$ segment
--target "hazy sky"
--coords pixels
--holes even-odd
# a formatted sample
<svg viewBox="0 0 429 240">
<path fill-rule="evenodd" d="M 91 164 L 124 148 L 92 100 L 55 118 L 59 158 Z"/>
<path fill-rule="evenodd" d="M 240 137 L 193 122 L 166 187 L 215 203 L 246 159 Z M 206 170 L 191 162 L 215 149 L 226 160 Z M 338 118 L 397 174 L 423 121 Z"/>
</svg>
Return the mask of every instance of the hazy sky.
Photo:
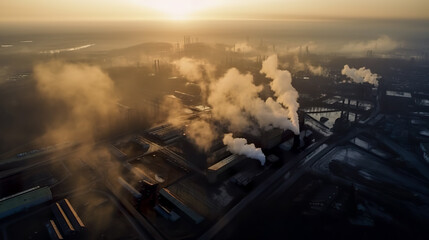
<svg viewBox="0 0 429 240">
<path fill-rule="evenodd" d="M 150 0 L 27 0 L 0 0 L 0 21 L 25 20 L 119 20 L 142 19 L 265 19 L 320 18 L 396 18 L 419 19 L 429 19 L 429 0 L 423 0 Z"/>
</svg>

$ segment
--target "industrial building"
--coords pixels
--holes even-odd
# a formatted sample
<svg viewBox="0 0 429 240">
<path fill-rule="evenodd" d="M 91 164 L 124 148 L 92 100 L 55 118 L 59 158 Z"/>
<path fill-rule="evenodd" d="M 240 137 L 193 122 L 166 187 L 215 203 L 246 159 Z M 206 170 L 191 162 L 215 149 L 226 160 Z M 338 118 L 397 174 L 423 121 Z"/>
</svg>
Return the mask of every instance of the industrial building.
<svg viewBox="0 0 429 240">
<path fill-rule="evenodd" d="M 124 196 L 129 199 L 134 206 L 137 207 L 140 203 L 142 199 L 142 194 L 132 186 L 132 185 L 125 181 L 122 177 L 118 177 L 118 182 L 121 186 L 124 191 L 121 191 Z"/>
<path fill-rule="evenodd" d="M 201 223 L 204 219 L 202 216 L 187 206 L 182 202 L 167 189 L 164 188 L 160 190 L 160 195 L 170 202 L 172 204 L 179 210 L 188 217 L 196 224 L 197 224 Z"/>
<path fill-rule="evenodd" d="M 167 209 L 167 208 L 159 204 L 155 206 L 154 209 L 156 212 L 166 219 L 172 222 L 175 222 L 179 220 L 180 218 L 180 217 L 175 211 Z"/>
<path fill-rule="evenodd" d="M 84 236 L 86 231 L 86 227 L 80 218 L 71 204 L 68 199 L 64 199 L 51 205 L 51 210 L 55 218 L 54 220 L 50 220 L 46 226 L 51 237 L 51 239 L 79 239 Z"/>
<path fill-rule="evenodd" d="M 147 133 L 163 143 L 168 144 L 174 141 L 175 141 L 183 136 L 183 130 L 176 128 L 178 127 L 173 126 L 170 124 L 166 124 L 147 130 Z"/>
<path fill-rule="evenodd" d="M 46 227 L 48 231 L 49 236 L 51 239 L 52 240 L 60 240 L 64 239 L 64 238 L 61 233 L 56 224 L 53 220 L 49 220 L 49 223 L 46 224 Z"/>
<path fill-rule="evenodd" d="M 211 182 L 216 182 L 219 176 L 220 175 L 235 165 L 239 163 L 247 157 L 240 155 L 233 154 L 229 156 L 214 164 L 207 169 L 207 179 Z"/>
<path fill-rule="evenodd" d="M 120 193 L 122 198 L 123 198 L 132 204 L 138 210 L 146 208 L 155 206 L 157 201 L 158 183 L 154 180 L 147 176 L 143 171 L 136 167 L 127 164 L 129 167 L 131 175 L 126 179 L 118 176 L 117 181 L 121 189 Z"/>
<path fill-rule="evenodd" d="M 413 100 L 412 95 L 410 92 L 398 91 L 390 90 L 386 90 L 386 91 L 383 97 L 382 95 L 382 100 L 380 105 L 383 111 L 387 113 L 393 113 L 404 112 L 402 113 L 408 112 L 412 109 L 414 104 Z"/>
<path fill-rule="evenodd" d="M 39 186 L 20 192 L 4 198 L 0 199 L 0 219 L 1 219 L 26 210 L 30 208 L 49 201 L 52 199 L 52 195 L 51 191 L 49 187 L 42 187 Z"/>
<path fill-rule="evenodd" d="M 247 135 L 244 137 L 250 141 L 250 142 L 254 143 L 263 149 L 269 150 L 280 144 L 281 142 L 285 137 L 287 135 L 292 132 L 288 131 L 285 131 L 281 129 L 277 128 L 273 128 L 273 129 L 265 131 L 262 132 L 260 136 Z"/>
</svg>

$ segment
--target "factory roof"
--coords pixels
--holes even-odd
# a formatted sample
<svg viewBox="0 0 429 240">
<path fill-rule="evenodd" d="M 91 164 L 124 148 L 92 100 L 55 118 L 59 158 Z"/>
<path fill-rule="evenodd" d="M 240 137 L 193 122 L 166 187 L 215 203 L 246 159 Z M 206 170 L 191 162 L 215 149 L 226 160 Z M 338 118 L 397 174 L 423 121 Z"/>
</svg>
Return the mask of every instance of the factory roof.
<svg viewBox="0 0 429 240">
<path fill-rule="evenodd" d="M 387 96 L 398 97 L 409 98 L 413 97 L 411 95 L 411 93 L 407 92 L 393 91 L 387 90 L 386 93 Z"/>
<path fill-rule="evenodd" d="M 217 171 L 223 168 L 236 163 L 240 160 L 242 160 L 244 157 L 240 155 L 239 155 L 234 154 L 228 157 L 227 157 L 213 165 L 208 168 L 209 171 Z"/>
<path fill-rule="evenodd" d="M 164 188 L 160 190 L 160 194 L 164 197 L 174 205 L 181 211 L 187 215 L 189 217 L 197 224 L 203 221 L 204 219 L 203 217 L 191 209 L 187 206 L 171 193 L 168 189 Z"/>
<path fill-rule="evenodd" d="M 78 230 L 82 230 L 85 229 L 85 226 L 81 219 L 78 215 L 75 210 L 71 204 L 68 199 L 65 199 L 59 202 L 74 228 Z"/>
<path fill-rule="evenodd" d="M 57 226 L 53 220 L 49 220 L 51 221 L 46 225 L 47 228 L 51 239 L 56 239 L 61 240 L 59 239 L 64 239 Z"/>
<path fill-rule="evenodd" d="M 35 187 L 7 197 L 0 199 L 0 219 L 14 214 L 19 212 L 25 209 L 42 203 L 48 201 L 52 199 L 52 194 L 49 187 L 45 187 L 41 188 L 39 187 Z"/>
</svg>

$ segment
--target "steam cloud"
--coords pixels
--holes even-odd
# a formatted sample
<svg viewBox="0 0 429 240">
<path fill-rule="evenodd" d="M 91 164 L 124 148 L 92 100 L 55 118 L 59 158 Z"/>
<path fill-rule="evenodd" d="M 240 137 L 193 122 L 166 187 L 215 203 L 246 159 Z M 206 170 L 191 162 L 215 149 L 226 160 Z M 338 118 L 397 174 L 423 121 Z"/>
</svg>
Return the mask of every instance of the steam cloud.
<svg viewBox="0 0 429 240">
<path fill-rule="evenodd" d="M 399 47 L 399 43 L 395 41 L 389 37 L 385 35 L 383 35 L 376 39 L 365 42 L 361 42 L 351 43 L 344 45 L 340 50 L 340 51 L 348 53 L 359 52 L 363 52 L 368 50 L 372 50 L 382 52 L 388 52 L 393 50 Z"/>
<path fill-rule="evenodd" d="M 380 77 L 376 74 L 371 73 L 371 70 L 364 67 L 360 68 L 361 69 L 351 68 L 347 65 L 345 65 L 341 72 L 342 74 L 347 76 L 357 83 L 367 82 L 375 86 L 378 86 L 378 80 L 376 80 Z"/>
<path fill-rule="evenodd" d="M 255 127 L 254 121 L 261 128 L 267 130 L 277 127 L 285 130 L 289 129 L 299 133 L 298 124 L 296 128 L 288 117 L 293 115 L 289 110 L 284 108 L 277 102 L 270 98 L 264 101 L 258 95 L 262 90 L 263 86 L 256 86 L 253 82 L 253 76 L 250 74 L 241 74 L 237 69 L 232 68 L 221 78 L 216 82 L 211 84 L 208 102 L 212 107 L 212 115 L 215 119 L 228 121 L 231 130 L 240 131 L 251 131 Z M 289 100 L 286 95 L 283 97 L 285 101 Z M 283 81 L 282 78 L 276 81 Z"/>
<path fill-rule="evenodd" d="M 275 127 L 285 130 L 292 130 L 295 134 L 299 134 L 299 125 L 297 112 L 299 105 L 297 102 L 298 94 L 291 84 L 292 79 L 291 75 L 288 71 L 278 69 L 278 64 L 277 55 L 272 55 L 264 62 L 261 73 L 265 73 L 267 77 L 272 79 L 270 85 L 275 94 L 275 99 L 270 97 L 264 100 L 259 97 L 259 93 L 264 89 L 262 85 L 256 86 L 253 81 L 253 76 L 249 73 L 244 74 L 239 72 L 236 68 L 229 69 L 223 76 L 218 79 L 214 78 L 212 73 L 214 68 L 210 65 L 201 61 L 185 58 L 175 62 L 178 71 L 189 80 L 198 83 L 202 88 L 207 86 L 207 103 L 212 107 L 211 116 L 213 121 L 218 121 L 227 125 L 229 130 L 233 131 L 250 132 L 255 134 L 259 133 L 259 129 L 269 130 Z M 192 120 L 188 126 L 186 132 L 188 138 L 203 150 L 208 150 L 213 142 L 217 137 L 216 132 L 212 123 L 206 119 Z M 255 148 L 254 144 L 247 144 L 246 139 L 234 139 L 231 134 L 226 134 L 223 141 L 229 148 L 231 152 L 245 155 L 252 158 L 258 159 L 262 165 L 265 163 L 265 157 L 260 149 Z"/>
<path fill-rule="evenodd" d="M 327 74 L 327 70 L 321 66 L 320 65 L 316 66 L 311 64 L 312 63 L 300 61 L 299 57 L 296 55 L 294 55 L 293 61 L 292 61 L 289 63 L 285 63 L 281 66 L 291 69 L 294 72 L 304 71 L 306 70 L 310 71 L 313 75 L 318 76 L 326 76 Z"/>
<path fill-rule="evenodd" d="M 160 116 L 161 119 L 175 126 L 179 126 L 180 125 L 184 122 L 184 118 L 183 117 L 186 112 L 191 110 L 185 108 L 182 103 L 180 99 L 179 99 L 173 95 L 168 95 L 163 98 L 163 99 L 160 105 L 160 112 L 165 114 L 165 116 Z"/>
<path fill-rule="evenodd" d="M 200 82 L 205 79 L 208 78 L 212 78 L 215 70 L 214 66 L 203 61 L 184 57 L 172 63 L 176 66 L 176 67 L 180 74 L 184 76 L 187 79 L 193 82 Z"/>
<path fill-rule="evenodd" d="M 116 113 L 117 109 L 115 104 L 116 100 L 113 82 L 99 67 L 82 64 L 72 64 L 59 61 L 52 61 L 35 66 L 34 71 L 38 90 L 43 96 L 52 101 L 58 102 L 65 105 L 68 110 L 65 118 L 50 125 L 44 137 L 47 140 L 51 142 L 74 141 L 88 141 L 92 140 L 97 131 L 108 127 L 109 122 Z"/>
<path fill-rule="evenodd" d="M 218 137 L 217 133 L 212 126 L 208 120 L 203 118 L 196 120 L 192 120 L 187 124 L 185 129 L 186 137 L 200 149 L 206 151 L 210 148 L 214 140 Z M 181 100 L 172 95 L 168 95 L 164 97 L 164 98 L 160 106 L 160 112 L 165 114 L 165 116 L 160 116 L 161 119 L 175 126 L 179 127 L 188 121 L 186 117 L 186 113 L 192 113 L 191 109 L 187 109 L 182 103 Z"/>
<path fill-rule="evenodd" d="M 292 125 L 290 129 L 294 131 L 295 134 L 299 134 L 299 124 L 297 111 L 299 107 L 299 105 L 297 101 L 298 97 L 298 93 L 293 87 L 291 83 L 292 79 L 290 72 L 286 70 L 278 70 L 278 60 L 277 55 L 272 55 L 264 61 L 262 66 L 261 73 L 265 73 L 267 77 L 274 80 L 270 83 L 271 88 L 275 93 L 277 97 L 277 101 L 287 108 L 287 116 L 291 119 Z"/>
<path fill-rule="evenodd" d="M 310 72 L 314 75 L 319 76 L 323 76 L 327 75 L 326 70 L 327 69 L 325 69 L 321 66 L 320 65 L 316 67 L 316 66 L 311 65 L 307 65 L 308 68 Z"/>
<path fill-rule="evenodd" d="M 201 90 L 202 94 L 203 101 L 205 102 L 208 94 L 209 88 L 208 90 L 209 82 L 214 79 L 214 75 L 216 68 L 212 65 L 208 63 L 201 60 L 197 60 L 184 57 L 177 61 L 173 63 L 176 67 L 180 74 L 184 76 L 187 79 L 198 84 Z"/>
<path fill-rule="evenodd" d="M 211 147 L 214 140 L 218 137 L 217 133 L 209 122 L 205 120 L 194 120 L 187 126 L 186 130 L 186 134 L 191 141 L 197 146 L 201 149 L 205 151 L 208 151 L 210 147 Z"/>
<path fill-rule="evenodd" d="M 254 144 L 247 144 L 247 140 L 243 138 L 233 138 L 233 133 L 229 133 L 224 135 L 223 142 L 227 147 L 227 148 L 230 152 L 235 154 L 244 155 L 250 158 L 259 160 L 262 166 L 263 165 L 265 164 L 266 158 L 264 154 L 261 149 L 262 148 L 256 148 Z"/>
</svg>

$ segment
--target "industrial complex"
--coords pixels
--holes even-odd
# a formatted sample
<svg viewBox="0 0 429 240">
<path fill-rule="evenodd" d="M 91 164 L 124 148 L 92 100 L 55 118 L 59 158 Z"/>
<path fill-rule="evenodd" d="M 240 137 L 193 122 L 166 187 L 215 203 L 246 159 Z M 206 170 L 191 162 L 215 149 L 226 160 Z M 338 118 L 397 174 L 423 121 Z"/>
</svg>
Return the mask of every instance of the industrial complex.
<svg viewBox="0 0 429 240">
<path fill-rule="evenodd" d="M 374 57 L 372 53 L 363 58 L 349 58 L 312 54 L 307 46 L 298 53 L 302 61 L 320 62 L 327 71 L 320 76 L 307 69 L 291 71 L 292 85 L 299 92 L 296 130 L 272 124 L 268 129 L 254 123 L 259 120 L 257 114 L 249 116 L 250 128 L 236 130 L 215 116 L 219 113 L 205 97 L 206 91 L 198 81 L 191 81 L 163 58 L 151 59 L 149 67 L 136 66 L 126 67 L 126 72 L 140 74 L 146 84 L 155 82 L 167 87 L 153 90 L 146 88 L 141 91 L 142 98 L 133 102 L 125 98 L 108 104 L 118 110 L 114 118 L 102 120 L 110 131 L 105 131 L 101 125 L 92 138 L 84 141 L 68 140 L 50 145 L 21 149 L 3 154 L 0 163 L 0 239 L 274 239 L 287 234 L 292 239 L 320 236 L 324 239 L 373 239 L 397 238 L 418 239 L 428 234 L 426 226 L 429 219 L 429 92 L 427 60 L 412 61 Z M 196 58 L 206 52 L 216 56 L 220 72 L 234 67 L 243 73 L 253 74 L 252 81 L 261 86 L 257 93 L 264 101 L 276 94 L 261 69 L 268 56 L 258 54 L 255 61 L 249 52 L 211 48 L 185 35 L 182 48 L 161 52 L 176 61 L 183 57 Z M 341 70 L 344 60 L 356 65 L 363 62 L 378 66 L 392 65 L 401 67 L 392 78 L 389 69 L 375 68 L 382 77 L 377 78 L 377 83 L 351 81 Z M 225 142 L 224 133 L 230 132 L 237 138 L 245 139 L 264 160 L 236 150 Z M 199 135 L 204 127 L 197 129 L 198 143 L 190 136 L 192 123 L 208 122 L 216 132 L 208 147 L 199 147 L 208 137 Z M 179 102 L 173 121 L 166 116 L 164 100 L 174 109 L 173 103 Z M 260 42 L 259 51 L 276 48 Z M 278 54 L 280 63 L 289 61 L 287 54 Z M 106 67 L 113 77 L 120 69 Z M 107 65 L 115 52 L 103 56 Z M 208 68 L 200 79 L 210 78 Z"/>
</svg>

